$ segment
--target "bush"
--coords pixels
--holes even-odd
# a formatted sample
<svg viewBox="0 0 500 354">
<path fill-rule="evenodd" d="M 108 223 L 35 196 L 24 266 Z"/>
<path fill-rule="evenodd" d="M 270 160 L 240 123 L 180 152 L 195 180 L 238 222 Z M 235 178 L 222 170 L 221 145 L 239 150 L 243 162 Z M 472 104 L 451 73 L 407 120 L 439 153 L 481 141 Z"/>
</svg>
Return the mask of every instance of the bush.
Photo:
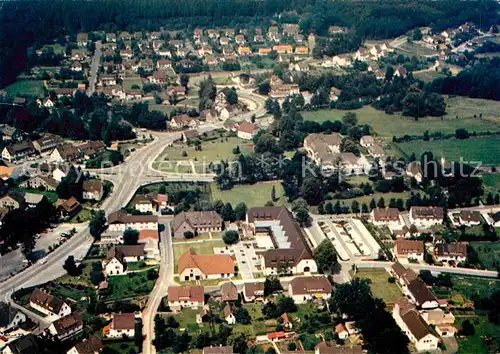
<svg viewBox="0 0 500 354">
<path fill-rule="evenodd" d="M 288 343 L 287 347 L 289 351 L 295 351 L 297 348 L 297 346 L 295 342 L 292 342 Z"/>
<path fill-rule="evenodd" d="M 396 281 L 395 277 L 392 276 L 388 278 L 388 282 L 391 283 L 395 283 L 395 279 Z"/>
<path fill-rule="evenodd" d="M 225 243 L 230 245 L 233 244 L 237 243 L 239 240 L 239 235 L 238 231 L 230 230 L 229 230 L 225 232 L 223 236 L 223 240 Z"/>
</svg>

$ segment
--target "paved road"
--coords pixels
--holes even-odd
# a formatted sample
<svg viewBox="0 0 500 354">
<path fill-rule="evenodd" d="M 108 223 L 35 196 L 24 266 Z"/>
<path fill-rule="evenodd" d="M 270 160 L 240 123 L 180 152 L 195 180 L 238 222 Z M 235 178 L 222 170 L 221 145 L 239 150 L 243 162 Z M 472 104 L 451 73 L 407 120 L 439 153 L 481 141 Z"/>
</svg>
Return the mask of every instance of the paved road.
<svg viewBox="0 0 500 354">
<path fill-rule="evenodd" d="M 154 337 L 154 318 L 162 299 L 167 293 L 168 286 L 173 285 L 177 285 L 174 280 L 174 260 L 172 242 L 172 238 L 168 221 L 163 222 L 164 229 L 160 234 L 160 246 L 161 260 L 158 278 L 152 291 L 150 294 L 147 305 L 142 313 L 144 342 L 143 345 L 143 353 L 148 354 L 156 353 L 156 349 L 152 344 Z"/>
<path fill-rule="evenodd" d="M 90 67 L 89 82 L 89 86 L 87 90 L 87 95 L 91 97 L 94 92 L 97 81 L 98 71 L 100 63 L 102 51 L 102 42 L 98 40 L 95 44 L 95 48 L 94 55 L 92 59 Z"/>
</svg>

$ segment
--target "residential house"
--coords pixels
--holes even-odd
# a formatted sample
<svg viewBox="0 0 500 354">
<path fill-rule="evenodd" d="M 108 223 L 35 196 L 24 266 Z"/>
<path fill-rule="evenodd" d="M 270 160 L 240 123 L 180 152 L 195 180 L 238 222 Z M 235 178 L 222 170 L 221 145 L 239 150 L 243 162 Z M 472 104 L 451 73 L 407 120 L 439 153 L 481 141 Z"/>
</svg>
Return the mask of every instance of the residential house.
<svg viewBox="0 0 500 354">
<path fill-rule="evenodd" d="M 116 34 L 114 33 L 106 33 L 106 42 L 116 42 Z"/>
<path fill-rule="evenodd" d="M 293 327 L 293 325 L 289 318 L 288 314 L 285 312 L 280 316 L 283 327 L 284 328 L 287 330 L 291 330 Z"/>
<path fill-rule="evenodd" d="M 169 122 L 168 121 L 168 126 L 171 128 L 178 129 L 187 128 L 194 129 L 198 126 L 196 119 L 190 117 L 186 114 L 180 114 L 182 115 L 177 115 L 171 118 Z"/>
<path fill-rule="evenodd" d="M 459 214 L 459 218 L 460 224 L 468 226 L 475 226 L 480 224 L 481 222 L 481 213 L 478 211 L 471 211 L 462 210 Z"/>
<path fill-rule="evenodd" d="M 236 286 L 231 282 L 226 282 L 221 285 L 220 291 L 221 295 L 221 301 L 227 302 L 230 301 L 237 301 L 238 299 L 238 290 Z"/>
<path fill-rule="evenodd" d="M 190 232 L 194 235 L 201 232 L 220 232 L 222 229 L 222 219 L 218 213 L 214 211 L 202 211 L 198 212 L 192 211 L 194 212 L 182 212 L 176 215 L 173 220 L 171 225 L 172 227 L 172 232 L 175 239 L 185 239 L 186 232 Z"/>
<path fill-rule="evenodd" d="M 59 213 L 61 218 L 64 219 L 68 219 L 72 217 L 78 213 L 82 208 L 81 204 L 73 197 L 68 198 L 70 199 L 58 199 L 55 203 L 55 207 L 56 209 Z"/>
<path fill-rule="evenodd" d="M 126 263 L 133 263 L 143 261 L 145 258 L 144 244 L 140 244 L 138 245 L 125 245 L 117 246 L 113 245 L 107 250 L 106 260 L 103 261 L 103 273 L 107 276 L 118 275 L 123 274 L 126 269 Z"/>
<path fill-rule="evenodd" d="M 135 315 L 132 313 L 122 313 L 118 314 L 114 313 L 113 316 L 112 321 L 108 328 L 104 328 L 107 330 L 106 336 L 109 338 L 121 338 L 125 336 L 129 338 L 133 338 L 135 334 Z"/>
<path fill-rule="evenodd" d="M 223 317 L 227 324 L 232 325 L 236 324 L 236 319 L 234 315 L 235 308 L 234 305 L 228 303 L 224 306 L 223 311 Z"/>
<path fill-rule="evenodd" d="M 234 351 L 232 346 L 211 346 L 209 347 L 204 347 L 203 350 L 202 354 L 234 354 Z"/>
<path fill-rule="evenodd" d="M 8 303 L 0 302 L 0 335 L 2 335 L 6 332 L 12 329 L 18 327 L 22 323 L 26 322 L 27 316 L 22 312 Z"/>
<path fill-rule="evenodd" d="M 83 320 L 79 314 L 73 313 L 58 319 L 51 324 L 48 329 L 48 332 L 59 340 L 62 341 L 82 331 L 83 329 Z"/>
<path fill-rule="evenodd" d="M 395 246 L 394 250 L 397 258 L 402 258 L 413 259 L 419 261 L 423 261 L 424 251 L 424 245 L 422 241 L 414 240 L 408 240 L 399 238 L 395 242 Z"/>
<path fill-rule="evenodd" d="M 178 266 L 179 280 L 184 281 L 206 279 L 227 279 L 232 278 L 235 274 L 235 263 L 232 257 L 228 255 L 216 254 L 205 254 L 199 255 L 193 250 L 189 248 L 179 257 L 177 262 Z"/>
<path fill-rule="evenodd" d="M 214 109 L 207 109 L 200 112 L 200 119 L 202 119 L 206 121 L 208 123 L 216 123 L 219 121 L 218 112 Z"/>
<path fill-rule="evenodd" d="M 81 63 L 77 61 L 74 61 L 71 66 L 70 68 L 72 71 L 79 72 L 83 70 L 83 67 Z"/>
<path fill-rule="evenodd" d="M 142 93 L 141 89 L 124 89 L 125 99 L 128 100 L 137 100 L 142 98 Z"/>
<path fill-rule="evenodd" d="M 492 222 L 491 225 L 495 227 L 500 227 L 500 212 L 497 212 L 493 214 L 492 213 L 491 218 Z"/>
<path fill-rule="evenodd" d="M 80 156 L 80 154 L 78 150 L 74 145 L 70 143 L 65 143 L 67 144 L 60 145 L 58 146 L 50 153 L 49 160 L 57 162 L 61 162 L 72 161 L 77 160 Z"/>
<path fill-rule="evenodd" d="M 57 318 L 61 318 L 71 314 L 71 308 L 64 301 L 59 298 L 52 295 L 36 287 L 31 294 L 29 298 L 29 303 L 31 307 L 40 312 L 48 316 Z"/>
<path fill-rule="evenodd" d="M 459 243 L 443 244 L 444 243 L 436 245 L 435 250 L 435 256 L 439 262 L 448 262 L 452 261 L 456 263 L 465 262 L 467 258 L 467 243 Z"/>
<path fill-rule="evenodd" d="M 264 282 L 257 282 L 249 283 L 245 282 L 243 286 L 243 297 L 245 301 L 246 302 L 264 301 Z"/>
<path fill-rule="evenodd" d="M 25 202 L 24 194 L 20 192 L 14 190 L 10 190 L 8 194 L 0 198 L 0 207 L 6 209 L 11 210 L 18 209 L 22 206 L 24 206 Z"/>
<path fill-rule="evenodd" d="M 295 303 L 299 304 L 304 303 L 308 301 L 321 300 L 326 300 L 331 297 L 331 295 L 333 288 L 331 284 L 326 277 L 322 276 L 307 276 L 303 277 L 296 277 L 290 281 L 288 289 L 289 296 L 294 299 Z"/>
<path fill-rule="evenodd" d="M 427 351 L 433 351 L 438 350 L 439 338 L 432 333 L 427 324 L 415 308 L 410 304 L 406 298 L 403 298 L 396 303 L 393 309 L 393 316 L 396 322 L 401 329 L 408 337 L 415 347 L 418 352 Z"/>
<path fill-rule="evenodd" d="M 131 59 L 133 56 L 133 51 L 128 49 L 120 49 L 119 54 L 122 59 Z"/>
<path fill-rule="evenodd" d="M 160 59 L 159 61 L 158 59 L 156 66 L 158 70 L 164 70 L 171 69 L 172 67 L 172 61 L 167 59 Z"/>
<path fill-rule="evenodd" d="M 371 156 L 375 158 L 380 158 L 385 155 L 385 153 L 381 146 L 377 144 L 371 145 L 373 146 L 368 147 L 368 151 Z"/>
<path fill-rule="evenodd" d="M 328 31 L 328 32 L 330 35 L 334 34 L 345 33 L 347 31 L 346 27 L 338 26 L 329 26 Z"/>
<path fill-rule="evenodd" d="M 7 344 L 2 350 L 2 354 L 33 354 L 40 353 L 41 348 L 39 348 L 38 342 L 36 336 L 31 333 L 26 335 L 19 338 L 14 341 Z"/>
<path fill-rule="evenodd" d="M 142 213 L 154 213 L 152 212 L 157 210 L 156 209 L 154 205 L 152 200 L 149 195 L 144 195 L 138 194 L 133 197 L 131 204 L 135 210 L 137 210 L 141 212 Z"/>
<path fill-rule="evenodd" d="M 360 145 L 363 147 L 367 148 L 374 145 L 375 143 L 375 139 L 370 135 L 365 135 L 360 138 Z"/>
<path fill-rule="evenodd" d="M 174 312 L 178 312 L 182 310 L 182 308 L 187 308 L 196 309 L 204 306 L 204 298 L 205 298 L 203 286 L 197 285 L 191 286 L 168 286 L 168 303 L 170 310 Z"/>
<path fill-rule="evenodd" d="M 268 39 L 275 42 L 279 42 L 280 40 L 279 28 L 276 26 L 270 26 L 268 29 L 267 35 Z"/>
<path fill-rule="evenodd" d="M 394 76 L 397 77 L 402 77 L 400 78 L 405 79 L 407 75 L 407 69 L 402 66 L 397 66 L 394 72 Z"/>
<path fill-rule="evenodd" d="M 146 71 L 152 71 L 153 69 L 153 63 L 152 59 L 148 58 L 144 59 L 141 59 L 139 62 L 138 67 L 141 68 Z"/>
<path fill-rule="evenodd" d="M 158 217 L 151 215 L 132 215 L 125 212 L 121 210 L 109 214 L 108 219 L 109 231 L 113 231 L 122 232 L 129 228 L 140 230 L 158 230 Z"/>
<path fill-rule="evenodd" d="M 258 53 L 258 54 L 262 56 L 263 55 L 267 55 L 272 52 L 272 48 L 262 47 L 264 48 L 259 48 Z"/>
<path fill-rule="evenodd" d="M 240 123 L 237 129 L 237 136 L 242 139 L 248 140 L 252 140 L 258 131 L 259 129 L 257 125 L 255 124 L 244 121 L 244 122 Z"/>
<path fill-rule="evenodd" d="M 168 79 L 168 78 L 167 74 L 165 70 L 157 70 L 152 73 L 152 76 L 149 76 L 148 78 L 150 82 L 155 84 L 159 84 L 159 85 L 167 83 Z"/>
<path fill-rule="evenodd" d="M 79 342 L 69 350 L 66 354 L 97 354 L 101 352 L 103 348 L 103 344 L 101 340 L 96 336 L 91 335 L 88 339 L 84 339 L 83 341 Z"/>
<path fill-rule="evenodd" d="M 293 52 L 293 47 L 290 45 L 275 45 L 274 47 L 273 45 L 273 50 L 277 52 L 279 54 L 288 54 Z"/>
<path fill-rule="evenodd" d="M 33 142 L 33 146 L 39 154 L 45 154 L 51 152 L 53 149 L 62 144 L 63 140 L 60 136 L 52 134 L 47 133 L 42 135 L 42 137 L 34 141 Z"/>
<path fill-rule="evenodd" d="M 259 261 L 264 275 L 294 274 L 313 273 L 317 272 L 317 266 L 302 230 L 296 222 L 288 209 L 281 207 L 260 207 L 248 209 L 246 217 L 246 222 L 253 234 L 269 236 L 276 248 L 270 249 L 259 253 Z"/>
<path fill-rule="evenodd" d="M 337 334 L 338 338 L 342 340 L 346 340 L 348 338 L 349 334 L 345 327 L 342 323 L 340 323 L 335 326 L 335 331 Z"/>
<path fill-rule="evenodd" d="M 85 180 L 83 183 L 83 199 L 87 200 L 91 200 L 100 201 L 102 198 L 104 194 L 104 189 L 102 181 L 98 179 L 93 179 L 89 180 Z"/>
<path fill-rule="evenodd" d="M 15 143 L 11 145 L 6 146 L 2 151 L 2 159 L 11 162 L 22 160 L 32 157 L 36 155 L 36 151 L 31 141 L 24 141 L 19 143 Z"/>
<path fill-rule="evenodd" d="M 88 53 L 86 49 L 72 49 L 71 52 L 71 60 L 83 60 L 87 58 L 88 57 Z"/>
<path fill-rule="evenodd" d="M 145 258 L 148 259 L 160 260 L 160 252 L 158 244 L 159 242 L 159 235 L 157 230 L 140 230 L 139 235 L 138 244 L 143 244 L 144 246 Z"/>
<path fill-rule="evenodd" d="M 306 150 L 309 157 L 316 162 L 316 164 L 320 165 L 326 162 L 332 163 L 334 158 L 340 151 L 341 136 L 337 133 L 328 134 L 314 133 L 306 136 L 304 140 L 303 145 Z"/>
<path fill-rule="evenodd" d="M 241 56 L 247 56 L 252 54 L 250 47 L 244 46 L 239 46 L 237 50 L 238 54 Z"/>
<path fill-rule="evenodd" d="M 24 196 L 24 202 L 26 206 L 26 207 L 30 208 L 31 207 L 35 207 L 41 203 L 43 201 L 47 201 L 47 199 L 43 194 L 33 193 L 25 193 Z"/>
<path fill-rule="evenodd" d="M 370 214 L 370 219 L 372 223 L 379 226 L 384 225 L 389 225 L 395 227 L 400 226 L 405 223 L 402 221 L 398 208 L 374 208 Z"/>
<path fill-rule="evenodd" d="M 117 80 L 116 75 L 112 74 L 104 74 L 100 76 L 100 85 L 105 86 L 114 86 L 117 84 L 116 81 Z"/>
<path fill-rule="evenodd" d="M 443 220 L 444 216 L 444 212 L 443 208 L 433 206 L 429 207 L 417 206 L 412 206 L 409 215 L 409 219 L 410 223 L 416 226 L 425 227 L 432 227 L 430 226 L 441 224 Z"/>
<path fill-rule="evenodd" d="M 415 179 L 418 183 L 422 183 L 422 172 L 421 165 L 419 161 L 411 161 L 407 166 L 406 171 L 406 175 Z"/>
</svg>

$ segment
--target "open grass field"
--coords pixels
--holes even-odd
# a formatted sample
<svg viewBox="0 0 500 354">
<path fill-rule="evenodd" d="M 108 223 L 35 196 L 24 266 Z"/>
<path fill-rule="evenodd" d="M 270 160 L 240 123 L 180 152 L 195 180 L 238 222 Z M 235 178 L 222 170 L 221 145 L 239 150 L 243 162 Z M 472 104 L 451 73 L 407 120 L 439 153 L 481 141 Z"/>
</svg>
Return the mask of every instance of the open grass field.
<svg viewBox="0 0 500 354">
<path fill-rule="evenodd" d="M 127 89 L 131 89 L 133 85 L 137 85 L 140 87 L 142 87 L 142 82 L 140 78 L 138 77 L 136 78 L 124 78 L 123 81 L 123 87 Z"/>
<path fill-rule="evenodd" d="M 433 70 L 425 70 L 417 72 L 413 72 L 413 76 L 417 79 L 419 79 L 425 82 L 430 82 L 437 78 L 441 77 L 445 77 L 445 74 L 439 71 Z"/>
<path fill-rule="evenodd" d="M 483 266 L 490 270 L 496 270 L 498 265 L 500 265 L 500 243 L 486 242 L 471 242 L 470 245 L 476 252 L 478 256 L 479 260 Z"/>
<path fill-rule="evenodd" d="M 236 185 L 230 190 L 221 191 L 214 182 L 210 184 L 211 189 L 212 201 L 221 200 L 225 203 L 230 202 L 234 208 L 239 202 L 245 202 L 248 208 L 260 206 L 261 207 L 271 200 L 272 187 L 275 186 L 277 201 L 273 202 L 277 206 L 282 206 L 287 204 L 287 203 L 283 188 L 280 181 L 271 181 L 269 182 L 262 182 L 251 185 Z"/>
<path fill-rule="evenodd" d="M 439 55 L 437 54 L 439 53 L 434 50 L 424 47 L 421 45 L 417 43 L 411 43 L 407 42 L 402 45 L 397 51 L 399 53 L 403 54 L 407 56 L 415 56 L 419 57 L 426 56 Z"/>
<path fill-rule="evenodd" d="M 166 147 L 153 164 L 153 167 L 161 171 L 174 172 L 181 167 L 185 167 L 194 166 L 196 173 L 209 173 L 209 164 L 212 162 L 218 162 L 222 160 L 233 160 L 236 155 L 231 151 L 238 145 L 242 154 L 249 154 L 253 149 L 252 142 L 235 137 L 226 137 L 207 141 L 202 141 L 201 146 L 201 151 L 197 151 L 194 145 L 189 146 L 185 145 L 177 145 Z"/>
<path fill-rule="evenodd" d="M 173 245 L 174 257 L 177 260 L 180 255 L 181 255 L 189 248 L 193 249 L 196 253 L 201 254 L 214 254 L 213 247 L 224 247 L 225 243 L 221 240 L 215 240 L 211 241 L 205 240 L 200 242 L 186 243 L 176 243 Z M 195 240 L 197 239 L 192 239 Z"/>
<path fill-rule="evenodd" d="M 68 222 L 71 223 L 80 223 L 85 222 L 90 220 L 92 216 L 92 210 L 90 209 L 82 208 L 82 210 L 72 217 Z"/>
<path fill-rule="evenodd" d="M 45 87 L 43 81 L 39 80 L 18 80 L 4 89 L 11 96 L 16 96 L 17 94 L 26 95 L 30 95 L 40 97 L 45 97 Z"/>
<path fill-rule="evenodd" d="M 399 193 L 380 193 L 376 192 L 371 195 L 358 197 L 354 198 L 345 199 L 337 199 L 331 200 L 332 204 L 335 204 L 337 200 L 339 201 L 341 205 L 343 204 L 350 207 L 352 202 L 355 200 L 359 203 L 360 207 L 365 202 L 368 206 L 373 197 L 377 203 L 380 198 L 384 198 L 387 207 L 391 198 L 397 199 L 399 198 L 405 201 L 410 198 L 411 191 L 406 191 Z"/>
<path fill-rule="evenodd" d="M 394 303 L 397 299 L 403 296 L 403 295 L 398 287 L 395 283 L 392 284 L 387 281 L 390 276 L 385 270 L 363 270 L 365 269 L 357 271 L 356 275 L 361 278 L 365 278 L 371 281 L 370 287 L 372 292 L 374 296 L 382 299 L 386 304 L 390 304 Z"/>
<path fill-rule="evenodd" d="M 148 280 L 146 271 L 138 273 L 131 273 L 126 275 L 112 276 L 108 278 L 108 281 L 111 289 L 111 293 L 105 296 L 105 300 L 113 300 L 131 298 L 140 295 L 147 294 L 151 292 L 154 286 L 155 280 Z"/>
<path fill-rule="evenodd" d="M 445 157 L 447 161 L 460 161 L 461 157 L 463 161 L 476 162 L 481 162 L 484 164 L 496 164 L 500 163 L 500 154 L 498 154 L 498 150 L 494 148 L 500 145 L 500 136 L 491 136 L 487 137 L 472 138 L 463 140 L 452 139 L 429 141 L 418 140 L 406 143 L 402 143 L 396 144 L 408 157 L 414 152 L 417 158 L 423 153 L 430 150 L 436 158 Z"/>
<path fill-rule="evenodd" d="M 163 113 L 167 115 L 169 115 L 171 111 L 175 108 L 175 106 L 159 104 L 149 104 L 149 110 L 152 111 L 158 111 Z"/>
<path fill-rule="evenodd" d="M 390 138 L 407 134 L 421 135 L 426 131 L 432 132 L 437 131 L 441 131 L 447 133 L 453 133 L 458 128 L 466 128 L 469 132 L 478 131 L 500 131 L 500 103 L 491 100 L 473 99 L 460 97 L 446 99 L 447 105 L 447 113 L 442 120 L 438 117 L 429 117 L 421 118 L 417 121 L 410 117 L 404 117 L 399 113 L 391 115 L 368 106 L 352 111 L 356 113 L 360 124 L 369 124 L 379 136 Z M 319 111 L 303 112 L 304 119 L 320 122 L 328 120 L 342 120 L 342 117 L 349 111 L 345 110 L 317 110 Z M 482 113 L 482 118 L 478 117 Z"/>
<path fill-rule="evenodd" d="M 461 326 L 462 322 L 468 319 L 474 326 L 475 331 L 475 335 L 465 337 L 457 336 L 457 338 L 459 353 L 466 353 L 483 354 L 493 353 L 484 342 L 483 338 L 491 337 L 496 338 L 500 337 L 500 326 L 489 323 L 487 316 L 480 316 L 475 318 L 457 318 L 455 325 L 457 327 Z"/>
</svg>

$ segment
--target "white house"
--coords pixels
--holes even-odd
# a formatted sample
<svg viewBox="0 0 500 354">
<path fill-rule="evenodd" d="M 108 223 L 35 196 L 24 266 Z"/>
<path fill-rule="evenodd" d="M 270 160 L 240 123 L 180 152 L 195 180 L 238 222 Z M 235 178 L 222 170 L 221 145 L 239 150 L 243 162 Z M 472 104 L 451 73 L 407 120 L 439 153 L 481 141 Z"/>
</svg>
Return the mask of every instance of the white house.
<svg viewBox="0 0 500 354">
<path fill-rule="evenodd" d="M 370 214 L 370 219 L 372 223 L 378 226 L 386 225 L 396 227 L 400 226 L 404 224 L 400 216 L 399 210 L 396 208 L 389 208 L 385 209 L 379 208 L 374 208 Z"/>
<path fill-rule="evenodd" d="M 227 324 L 232 325 L 236 324 L 236 319 L 234 315 L 233 306 L 228 303 L 227 303 L 223 310 L 224 316 L 224 318 L 227 323 Z"/>
<path fill-rule="evenodd" d="M 394 252 L 397 258 L 401 258 L 414 259 L 419 261 L 423 261 L 424 253 L 424 245 L 423 241 L 413 240 L 409 240 L 398 238 L 395 242 Z"/>
<path fill-rule="evenodd" d="M 83 183 L 83 199 L 88 200 L 92 200 L 99 201 L 103 198 L 104 192 L 103 183 L 98 179 L 93 179 L 91 180 L 85 180 Z"/>
<path fill-rule="evenodd" d="M 158 230 L 158 217 L 151 215 L 132 215 L 125 212 L 121 210 L 111 213 L 108 217 L 108 223 L 109 227 L 108 230 L 112 232 L 124 232 L 128 228 L 139 230 Z"/>
<path fill-rule="evenodd" d="M 436 225 L 441 224 L 444 216 L 444 212 L 443 208 L 439 207 L 432 207 L 412 206 L 410 210 L 409 217 L 410 223 L 420 227 L 427 228 Z"/>
<path fill-rule="evenodd" d="M 203 286 L 197 285 L 191 286 L 168 286 L 168 304 L 171 311 L 177 312 L 182 310 L 182 308 L 189 308 L 193 309 L 202 308 L 204 305 L 204 290 Z"/>
<path fill-rule="evenodd" d="M 453 243 L 451 244 L 438 244 L 435 249 L 435 256 L 439 262 L 445 262 L 452 261 L 456 263 L 465 262 L 467 258 L 467 243 Z"/>
<path fill-rule="evenodd" d="M 373 136 L 369 135 L 365 135 L 360 138 L 360 145 L 363 147 L 367 148 L 374 145 L 375 144 L 375 140 L 374 140 Z"/>
<path fill-rule="evenodd" d="M 121 338 L 125 336 L 129 338 L 133 338 L 135 334 L 135 315 L 132 313 L 122 313 L 120 314 L 114 314 L 112 321 L 108 328 L 106 328 L 107 332 L 107 338 Z"/>
<path fill-rule="evenodd" d="M 4 302 L 0 302 L 0 335 L 7 331 L 14 328 L 18 327 L 22 323 L 26 321 L 27 319 L 26 315 L 22 312 L 8 304 Z"/>
<path fill-rule="evenodd" d="M 153 213 L 155 210 L 152 200 L 146 195 L 135 195 L 133 199 L 131 204 L 133 205 L 134 209 L 139 211 L 143 213 Z"/>
<path fill-rule="evenodd" d="M 238 125 L 237 132 L 237 136 L 242 139 L 249 140 L 253 139 L 253 138 L 259 129 L 257 125 L 250 123 L 245 121 Z"/>
<path fill-rule="evenodd" d="M 66 354 L 98 354 L 102 351 L 103 347 L 102 341 L 97 337 L 92 335 L 87 339 L 82 340 L 84 341 L 79 342 L 69 350 Z"/>
<path fill-rule="evenodd" d="M 52 336 L 56 337 L 61 341 L 70 337 L 82 331 L 83 329 L 83 321 L 80 315 L 74 313 L 61 318 L 55 321 L 49 326 L 48 331 Z"/>
<path fill-rule="evenodd" d="M 466 211 L 464 210 L 459 212 L 459 218 L 460 224 L 468 226 L 475 226 L 480 224 L 481 222 L 481 213 L 478 211 Z"/>
<path fill-rule="evenodd" d="M 57 318 L 64 317 L 72 313 L 70 306 L 62 300 L 38 288 L 35 288 L 32 293 L 29 299 L 30 306 L 36 310 L 48 316 L 53 316 Z"/>
<path fill-rule="evenodd" d="M 315 300 L 326 300 L 331 297 L 331 295 L 333 288 L 331 284 L 326 277 L 322 276 L 307 276 L 303 277 L 295 277 L 289 284 L 288 290 L 289 296 L 293 298 L 295 302 L 299 304 L 304 303 L 308 301 Z"/>
<path fill-rule="evenodd" d="M 393 310 L 393 317 L 400 328 L 408 337 L 415 346 L 416 350 L 420 352 L 427 351 L 434 351 L 438 349 L 439 338 L 432 334 L 427 324 L 422 317 L 408 301 L 405 297 L 395 303 Z"/>
<path fill-rule="evenodd" d="M 220 254 L 202 254 L 198 255 L 193 249 L 187 249 L 178 259 L 177 263 L 179 276 L 180 281 L 185 281 L 205 279 L 229 279 L 235 276 L 235 263 L 231 256 Z"/>
<path fill-rule="evenodd" d="M 102 262 L 103 264 L 103 273 L 108 276 L 114 275 L 118 275 L 123 274 L 126 269 L 126 264 L 142 261 L 145 259 L 144 243 L 137 245 L 126 245 L 116 246 L 114 245 L 109 248 L 107 252 L 106 260 Z"/>
</svg>

